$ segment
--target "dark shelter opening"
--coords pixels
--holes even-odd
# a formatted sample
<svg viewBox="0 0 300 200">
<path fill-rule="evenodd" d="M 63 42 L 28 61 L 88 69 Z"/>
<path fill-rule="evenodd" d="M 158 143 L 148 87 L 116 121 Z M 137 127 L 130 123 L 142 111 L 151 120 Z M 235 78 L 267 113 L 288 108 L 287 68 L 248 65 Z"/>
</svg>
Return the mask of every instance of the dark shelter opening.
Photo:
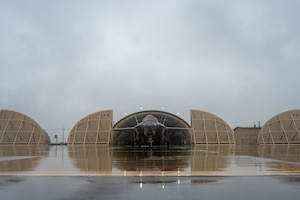
<svg viewBox="0 0 300 200">
<path fill-rule="evenodd" d="M 151 141 L 151 145 L 162 145 L 166 144 L 171 145 L 187 145 L 191 144 L 191 130 L 190 125 L 185 122 L 184 120 L 177 116 L 166 112 L 160 111 L 145 111 L 134 113 L 121 119 L 119 122 L 117 122 L 113 128 L 112 143 L 115 145 L 131 145 L 135 144 L 140 145 L 148 145 Z M 147 123 L 147 118 L 154 118 L 149 121 Z M 151 127 L 150 129 L 148 126 L 149 122 Z"/>
</svg>

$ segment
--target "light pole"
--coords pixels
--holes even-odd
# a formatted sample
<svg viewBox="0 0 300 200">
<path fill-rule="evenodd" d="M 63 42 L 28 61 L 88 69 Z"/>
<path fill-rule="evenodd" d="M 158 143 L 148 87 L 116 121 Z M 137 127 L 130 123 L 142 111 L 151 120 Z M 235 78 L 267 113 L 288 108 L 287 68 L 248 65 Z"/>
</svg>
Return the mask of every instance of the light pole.
<svg viewBox="0 0 300 200">
<path fill-rule="evenodd" d="M 62 132 L 62 144 L 64 144 L 64 130 L 65 130 L 63 125 Z"/>
</svg>

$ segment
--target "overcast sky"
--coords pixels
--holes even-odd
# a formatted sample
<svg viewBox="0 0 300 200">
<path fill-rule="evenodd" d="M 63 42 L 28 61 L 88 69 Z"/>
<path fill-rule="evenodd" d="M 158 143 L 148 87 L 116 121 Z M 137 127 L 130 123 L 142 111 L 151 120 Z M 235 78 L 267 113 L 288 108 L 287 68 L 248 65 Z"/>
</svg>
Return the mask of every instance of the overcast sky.
<svg viewBox="0 0 300 200">
<path fill-rule="evenodd" d="M 71 128 L 82 118 L 99 110 L 113 109 L 115 123 L 123 117 L 125 113 L 139 112 L 140 108 L 160 110 L 163 106 L 166 111 L 174 114 L 178 113 L 190 124 L 190 109 L 197 109 L 213 113 L 226 121 L 232 129 L 238 126 L 252 126 L 260 120 L 262 125 L 273 116 L 282 112 L 293 109 L 299 109 L 300 97 L 300 85 L 299 81 L 300 71 L 300 1 L 294 0 L 159 0 L 120 0 L 96 1 L 86 0 L 54 0 L 50 1 L 32 0 L 0 0 L 0 109 L 7 109 L 20 112 L 32 118 L 51 134 L 51 129 Z"/>
</svg>

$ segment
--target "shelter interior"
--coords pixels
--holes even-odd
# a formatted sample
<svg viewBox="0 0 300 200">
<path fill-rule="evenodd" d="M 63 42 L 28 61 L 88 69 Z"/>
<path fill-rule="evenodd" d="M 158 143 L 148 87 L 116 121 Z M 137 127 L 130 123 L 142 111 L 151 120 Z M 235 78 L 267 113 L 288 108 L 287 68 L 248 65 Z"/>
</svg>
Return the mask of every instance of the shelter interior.
<svg viewBox="0 0 300 200">
<path fill-rule="evenodd" d="M 146 115 L 150 114 L 156 117 L 160 123 L 161 123 L 167 127 L 173 127 L 186 128 L 190 129 L 190 126 L 183 120 L 177 116 L 166 112 L 160 111 L 153 111 L 149 110 L 151 111 L 145 111 L 139 112 L 129 115 L 125 117 L 115 124 L 113 128 L 135 127 L 138 123 L 140 123 Z M 171 137 L 170 138 L 170 145 L 177 145 L 190 144 L 191 142 L 191 130 L 168 130 L 169 133 Z M 125 131 L 114 131 L 112 137 L 112 144 L 117 145 L 129 145 L 132 143 L 133 137 L 132 139 L 133 131 L 134 130 L 127 131 L 123 130 Z M 146 142 L 143 137 L 143 139 L 142 143 L 146 145 Z"/>
</svg>

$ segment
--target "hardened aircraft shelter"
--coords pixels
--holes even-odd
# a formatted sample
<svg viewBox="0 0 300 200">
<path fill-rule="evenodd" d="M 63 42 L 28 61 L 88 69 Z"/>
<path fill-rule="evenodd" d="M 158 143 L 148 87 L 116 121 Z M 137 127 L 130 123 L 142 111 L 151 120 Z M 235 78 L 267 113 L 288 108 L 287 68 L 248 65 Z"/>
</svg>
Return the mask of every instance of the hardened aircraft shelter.
<svg viewBox="0 0 300 200">
<path fill-rule="evenodd" d="M 197 110 L 192 110 L 190 111 L 191 117 L 191 126 L 193 130 L 193 143 L 196 144 L 234 144 L 235 142 L 234 135 L 232 130 L 229 126 L 224 120 L 217 116 L 208 112 Z"/>
<path fill-rule="evenodd" d="M 264 125 L 260 131 L 258 135 L 258 144 L 300 144 L 300 110 L 291 110 L 278 114 L 267 121 Z"/>
<path fill-rule="evenodd" d="M 109 144 L 111 143 L 110 138 L 111 138 L 110 133 L 112 127 L 113 117 L 113 111 L 111 110 L 106 110 L 102 111 L 96 112 L 85 117 L 75 124 L 70 133 L 68 139 L 68 144 Z"/>
<path fill-rule="evenodd" d="M 36 145 L 34 144 L 42 145 L 46 145 L 50 144 L 50 139 L 47 133 L 32 119 L 24 114 L 9 110 L 0 110 L 0 144 L 17 145 Z"/>
<path fill-rule="evenodd" d="M 188 131 L 179 130 L 172 133 L 171 145 L 188 144 L 235 144 L 232 130 L 225 121 L 213 114 L 198 110 L 190 110 L 191 122 L 191 126 L 189 124 L 178 116 L 164 111 L 150 110 L 137 112 L 126 116 L 113 125 L 113 110 L 104 110 L 102 111 L 96 112 L 85 117 L 75 124 L 70 133 L 68 139 L 68 144 L 103 144 L 126 145 L 131 143 L 131 134 L 125 131 L 113 131 L 114 128 L 118 128 L 133 127 L 142 121 L 143 117 L 149 114 L 153 115 L 163 124 L 168 127 L 179 127 L 188 129 Z"/>
<path fill-rule="evenodd" d="M 142 121 L 145 116 L 147 115 L 151 115 L 155 116 L 158 120 L 160 122 L 163 124 L 167 127 L 173 127 L 184 128 L 188 129 L 184 131 L 182 130 L 172 131 L 172 135 L 170 139 L 170 144 L 173 145 L 190 144 L 190 138 L 191 134 L 190 125 L 182 119 L 176 115 L 167 112 L 154 110 L 150 110 L 146 111 L 143 111 L 135 113 L 132 114 L 125 117 L 115 124 L 114 127 L 115 128 L 133 127 Z M 113 144 L 131 144 L 132 138 L 132 133 L 124 131 L 117 131 L 119 132 L 114 132 L 113 137 Z"/>
</svg>

